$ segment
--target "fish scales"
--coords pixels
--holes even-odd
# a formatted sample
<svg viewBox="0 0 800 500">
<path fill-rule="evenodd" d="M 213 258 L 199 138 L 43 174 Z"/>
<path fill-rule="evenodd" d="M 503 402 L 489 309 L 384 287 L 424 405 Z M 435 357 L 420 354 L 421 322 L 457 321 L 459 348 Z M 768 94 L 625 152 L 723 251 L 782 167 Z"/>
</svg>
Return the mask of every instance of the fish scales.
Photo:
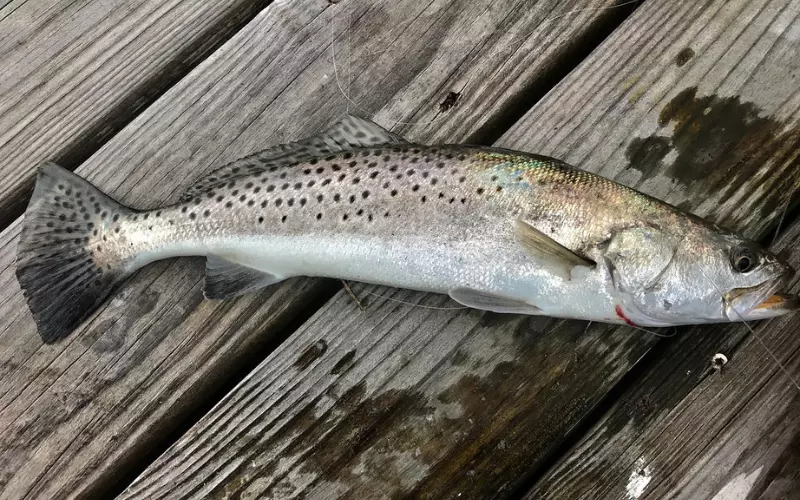
<svg viewBox="0 0 800 500">
<path fill-rule="evenodd" d="M 350 116 L 329 131 L 297 143 L 281 145 L 224 166 L 191 186 L 178 204 L 149 211 L 134 210 L 117 203 L 80 178 L 52 164 L 42 169 L 29 207 L 19 249 L 18 277 L 45 342 L 59 338 L 94 309 L 128 274 L 156 260 L 179 256 L 207 256 L 206 295 L 211 298 L 231 298 L 298 275 L 332 277 L 445 293 L 464 305 L 497 312 L 535 314 L 652 326 L 734 320 L 730 314 L 770 317 L 798 307 L 796 298 L 772 295 L 793 270 L 757 244 L 637 191 L 551 158 L 492 147 L 412 144 L 370 122 Z M 59 300 L 75 312 L 57 309 Z"/>
</svg>

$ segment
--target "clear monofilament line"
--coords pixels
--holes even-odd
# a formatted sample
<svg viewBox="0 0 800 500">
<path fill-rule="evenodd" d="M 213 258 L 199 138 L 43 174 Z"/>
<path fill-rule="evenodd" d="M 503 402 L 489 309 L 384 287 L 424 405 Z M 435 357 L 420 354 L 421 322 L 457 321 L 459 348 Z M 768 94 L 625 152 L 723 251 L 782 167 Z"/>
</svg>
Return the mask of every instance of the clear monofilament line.
<svg viewBox="0 0 800 500">
<path fill-rule="evenodd" d="M 750 332 L 756 340 L 760 343 L 762 347 L 769 355 L 773 359 L 775 363 L 783 372 L 791 383 L 800 391 L 800 385 L 783 365 L 774 353 L 772 352 L 755 331 L 744 319 L 732 305 L 730 308 L 736 315 Z M 724 293 L 721 290 L 709 277 L 701 267 L 699 269 L 704 276 L 718 292 L 722 298 L 723 302 L 727 305 L 730 305 L 725 297 Z"/>
</svg>

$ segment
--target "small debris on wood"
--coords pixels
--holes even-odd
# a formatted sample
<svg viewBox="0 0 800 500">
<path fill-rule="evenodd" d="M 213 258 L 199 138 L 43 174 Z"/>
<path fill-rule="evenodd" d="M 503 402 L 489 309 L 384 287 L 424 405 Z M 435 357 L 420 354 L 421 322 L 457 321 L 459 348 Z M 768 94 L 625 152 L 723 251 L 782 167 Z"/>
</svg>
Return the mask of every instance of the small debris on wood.
<svg viewBox="0 0 800 500">
<path fill-rule="evenodd" d="M 363 305 L 359 299 L 354 293 L 347 282 L 345 280 L 341 280 L 344 288 L 346 291 L 351 297 L 357 305 L 360 310 L 364 312 L 365 309 Z"/>
</svg>

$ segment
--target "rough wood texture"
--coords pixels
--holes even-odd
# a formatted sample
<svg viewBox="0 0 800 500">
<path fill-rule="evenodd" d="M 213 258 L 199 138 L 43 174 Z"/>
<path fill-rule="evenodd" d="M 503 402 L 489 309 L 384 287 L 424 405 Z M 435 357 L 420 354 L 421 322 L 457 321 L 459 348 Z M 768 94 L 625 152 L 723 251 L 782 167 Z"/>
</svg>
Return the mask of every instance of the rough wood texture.
<svg viewBox="0 0 800 500">
<path fill-rule="evenodd" d="M 345 112 L 348 106 L 336 82 L 329 41 L 336 36 L 340 82 L 362 114 L 375 114 L 379 122 L 417 139 L 460 141 L 518 99 L 531 86 L 551 78 L 552 68 L 563 65 L 576 47 L 621 11 L 590 10 L 542 24 L 545 18 L 588 5 L 588 1 L 560 2 L 495 1 L 439 0 L 424 4 L 411 0 L 380 3 L 350 2 L 332 5 L 326 0 L 275 3 L 110 141 L 76 171 L 124 202 L 141 208 L 175 200 L 181 190 L 204 171 L 271 144 L 292 140 L 326 127 Z M 6 498 L 66 496 L 79 497 L 100 496 L 131 469 L 135 471 L 179 424 L 210 404 L 226 381 L 263 358 L 271 338 L 321 294 L 330 293 L 322 283 L 299 279 L 254 296 L 223 303 L 201 301 L 202 265 L 197 261 L 162 262 L 140 273 L 86 325 L 61 344 L 42 346 L 13 277 L 14 250 L 19 220 L 0 235 L 0 496 Z M 463 93 L 456 105 L 443 112 L 440 107 L 451 91 Z"/>
<path fill-rule="evenodd" d="M 0 159 L 0 230 L 22 213 L 30 190 L 35 169 L 44 160 L 57 160 L 72 169 L 90 154 L 267 5 L 270 0 L 224 0 L 212 2 L 169 0 L 128 1 L 12 0 L 0 8 Z"/>
<path fill-rule="evenodd" d="M 364 313 L 342 291 L 135 481 L 121 497 L 129 499 L 230 497 L 333 498 L 506 498 L 513 494 L 622 377 L 657 342 L 654 336 L 628 328 L 448 309 L 429 309 L 396 301 L 450 309 L 456 305 L 442 297 L 366 286 L 354 286 L 355 293 L 369 302 Z M 556 155 L 582 167 L 614 177 L 753 235 L 762 234 L 782 214 L 788 190 L 800 184 L 798 157 L 800 95 L 791 64 L 796 61 L 795 3 L 780 1 L 647 2 L 499 142 L 504 146 Z"/>
<path fill-rule="evenodd" d="M 798 471 L 800 432 L 800 390 L 789 378 L 800 379 L 800 340 L 796 315 L 752 326 L 759 336 L 790 374 L 784 373 L 746 327 L 740 324 L 708 329 L 692 328 L 666 346 L 652 367 L 625 392 L 587 434 L 529 493 L 528 499 L 574 498 L 589 499 L 751 499 L 796 499 L 800 493 Z M 778 247 L 788 251 L 790 263 L 800 269 L 800 222 L 796 222 L 778 243 Z M 723 353 L 730 360 L 720 373 L 712 368 L 711 359 L 716 353 Z M 794 278 L 793 292 L 800 293 L 800 279 Z"/>
</svg>

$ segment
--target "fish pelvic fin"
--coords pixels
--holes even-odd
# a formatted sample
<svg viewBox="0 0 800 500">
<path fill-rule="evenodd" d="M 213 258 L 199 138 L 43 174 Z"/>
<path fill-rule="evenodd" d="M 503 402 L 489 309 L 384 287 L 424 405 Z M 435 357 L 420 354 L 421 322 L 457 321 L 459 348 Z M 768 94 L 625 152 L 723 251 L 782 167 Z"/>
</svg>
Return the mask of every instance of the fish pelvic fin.
<svg viewBox="0 0 800 500">
<path fill-rule="evenodd" d="M 66 336 L 95 310 L 104 300 L 134 269 L 127 269 L 124 263 L 105 248 L 108 243 L 103 240 L 103 228 L 113 216 L 134 212 L 110 198 L 81 177 L 53 163 L 45 163 L 39 170 L 33 194 L 26 211 L 18 244 L 16 275 L 41 337 L 45 343 L 52 343 Z"/>
</svg>

